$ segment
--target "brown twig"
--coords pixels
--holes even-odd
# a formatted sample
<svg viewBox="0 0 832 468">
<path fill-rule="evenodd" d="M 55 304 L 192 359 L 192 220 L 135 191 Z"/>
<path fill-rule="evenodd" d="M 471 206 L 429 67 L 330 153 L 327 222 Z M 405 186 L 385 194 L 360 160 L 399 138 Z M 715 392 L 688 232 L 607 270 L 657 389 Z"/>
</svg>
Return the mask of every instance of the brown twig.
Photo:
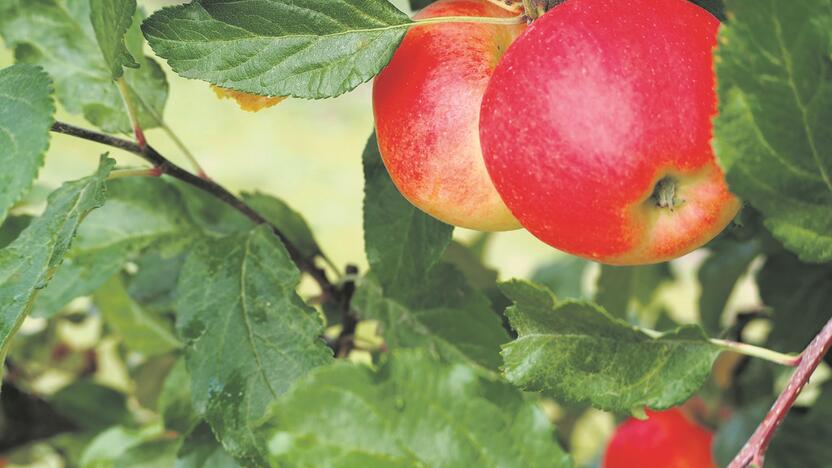
<svg viewBox="0 0 832 468">
<path fill-rule="evenodd" d="M 832 318 L 802 353 L 797 368 L 783 391 L 777 399 L 764 419 L 739 453 L 732 461 L 728 468 L 744 468 L 750 465 L 753 466 L 762 467 L 766 451 L 777 428 L 786 416 L 803 388 L 832 345 Z"/>
<path fill-rule="evenodd" d="M 356 288 L 354 277 L 358 276 L 359 268 L 353 265 L 347 265 L 345 272 L 345 281 L 341 290 L 343 293 L 340 299 L 341 303 L 339 306 L 342 312 L 342 329 L 336 341 L 336 356 L 340 358 L 346 358 L 355 346 L 355 342 L 354 337 L 359 319 L 351 309 L 350 304 L 351 300 Z"/>
<path fill-rule="evenodd" d="M 318 284 L 322 291 L 325 301 L 330 300 L 339 301 L 340 293 L 339 289 L 329 280 L 325 271 L 315 265 L 314 259 L 304 257 L 301 253 L 278 228 L 269 222 L 247 204 L 220 185 L 208 179 L 192 174 L 169 160 L 149 145 L 142 147 L 134 142 L 89 130 L 61 122 L 56 122 L 52 128 L 53 132 L 64 134 L 92 141 L 123 150 L 139 156 L 152 164 L 161 172 L 208 193 L 240 212 L 255 224 L 264 224 L 270 226 L 274 233 L 281 239 L 292 259 L 300 270 L 310 275 Z"/>
</svg>

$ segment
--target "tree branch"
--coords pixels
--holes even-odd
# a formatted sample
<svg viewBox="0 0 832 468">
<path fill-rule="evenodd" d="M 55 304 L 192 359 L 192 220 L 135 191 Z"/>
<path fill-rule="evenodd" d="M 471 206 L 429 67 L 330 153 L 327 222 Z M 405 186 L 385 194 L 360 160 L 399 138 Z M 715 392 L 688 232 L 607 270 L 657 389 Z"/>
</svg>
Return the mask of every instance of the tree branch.
<svg viewBox="0 0 832 468">
<path fill-rule="evenodd" d="M 52 128 L 53 132 L 64 134 L 99 143 L 129 152 L 140 157 L 154 165 L 159 171 L 210 194 L 240 212 L 254 223 L 268 225 L 276 235 L 280 238 L 291 257 L 300 270 L 310 275 L 318 284 L 323 292 L 324 300 L 339 301 L 340 291 L 328 278 L 324 270 L 316 266 L 313 259 L 304 257 L 301 253 L 277 227 L 269 222 L 253 209 L 222 186 L 208 179 L 200 177 L 189 172 L 167 159 L 150 145 L 140 146 L 134 142 L 89 130 L 61 122 L 56 122 Z"/>
<path fill-rule="evenodd" d="M 732 461 L 728 468 L 744 468 L 750 465 L 762 467 L 766 450 L 777 428 L 783 420 L 805 385 L 832 345 L 832 318 L 801 354 L 798 366 L 784 390 L 776 400 L 769 412 L 739 453 Z"/>
</svg>

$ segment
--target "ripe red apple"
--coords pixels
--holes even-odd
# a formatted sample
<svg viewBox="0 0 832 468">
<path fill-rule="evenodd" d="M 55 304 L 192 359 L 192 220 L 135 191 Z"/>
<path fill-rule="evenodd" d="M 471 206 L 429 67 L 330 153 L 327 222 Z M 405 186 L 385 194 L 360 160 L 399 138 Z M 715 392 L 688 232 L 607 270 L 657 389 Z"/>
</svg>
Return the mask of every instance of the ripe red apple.
<svg viewBox="0 0 832 468">
<path fill-rule="evenodd" d="M 729 191 L 710 147 L 712 119 L 718 111 L 712 55 L 719 24 L 707 11 L 685 0 L 569 0 L 537 19 L 509 49 L 495 71 L 482 102 L 480 133 L 485 163 L 499 193 L 521 224 L 538 238 L 560 250 L 608 264 L 644 264 L 670 260 L 699 247 L 719 233 L 737 213 L 741 203 Z"/>
<path fill-rule="evenodd" d="M 713 434 L 691 421 L 678 408 L 659 412 L 647 411 L 648 419 L 643 421 L 631 418 L 618 427 L 607 447 L 603 462 L 603 468 L 707 468 L 716 467 L 712 452 Z"/>
<path fill-rule="evenodd" d="M 494 69 L 512 41 L 525 29 L 524 25 L 511 26 L 487 24 L 453 23 L 422 26 L 411 28 L 389 64 L 374 81 L 373 104 L 378 142 L 383 161 L 394 183 L 405 198 L 425 212 L 449 224 L 484 231 L 499 231 L 519 228 L 519 224 L 499 197 L 484 166 L 479 139 L 479 115 L 482 96 Z M 447 16 L 475 16 L 508 17 L 510 13 L 483 0 L 441 0 L 423 9 L 415 18 Z"/>
</svg>

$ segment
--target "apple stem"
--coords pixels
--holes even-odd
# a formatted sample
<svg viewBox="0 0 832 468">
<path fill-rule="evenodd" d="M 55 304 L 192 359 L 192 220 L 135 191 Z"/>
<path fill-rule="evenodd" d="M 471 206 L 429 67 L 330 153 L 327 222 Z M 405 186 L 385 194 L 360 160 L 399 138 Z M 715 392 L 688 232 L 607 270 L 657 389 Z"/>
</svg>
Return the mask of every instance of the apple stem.
<svg viewBox="0 0 832 468">
<path fill-rule="evenodd" d="M 762 467 L 766 451 L 776 430 L 791 408 L 802 390 L 832 345 L 832 319 L 830 319 L 821 331 L 812 341 L 799 357 L 799 363 L 796 370 L 764 419 L 744 446 L 727 468 L 744 468 L 750 465 Z"/>
</svg>

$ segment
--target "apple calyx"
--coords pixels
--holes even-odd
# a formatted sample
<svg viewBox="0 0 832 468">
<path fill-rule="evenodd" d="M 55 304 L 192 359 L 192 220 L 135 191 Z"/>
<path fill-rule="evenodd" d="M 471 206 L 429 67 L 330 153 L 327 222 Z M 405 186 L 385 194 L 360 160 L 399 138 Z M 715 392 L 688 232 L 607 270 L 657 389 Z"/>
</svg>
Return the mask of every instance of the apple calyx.
<svg viewBox="0 0 832 468">
<path fill-rule="evenodd" d="M 655 204 L 657 208 L 668 209 L 673 212 L 676 207 L 684 203 L 684 200 L 677 197 L 676 194 L 677 182 L 672 176 L 665 176 L 657 182 L 653 193 L 650 198 Z"/>
</svg>

